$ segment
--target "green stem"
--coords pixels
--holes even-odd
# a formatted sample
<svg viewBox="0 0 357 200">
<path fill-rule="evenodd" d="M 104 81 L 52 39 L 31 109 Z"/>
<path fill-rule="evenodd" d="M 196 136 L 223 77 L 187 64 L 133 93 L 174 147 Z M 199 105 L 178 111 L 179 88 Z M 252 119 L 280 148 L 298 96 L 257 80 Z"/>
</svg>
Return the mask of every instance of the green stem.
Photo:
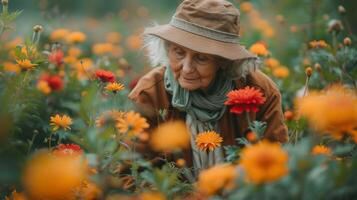
<svg viewBox="0 0 357 200">
<path fill-rule="evenodd" d="M 248 124 L 248 128 L 249 128 L 251 124 L 250 115 L 249 117 L 249 112 L 246 112 L 245 110 L 246 121 L 247 120 Z"/>
<path fill-rule="evenodd" d="M 306 96 L 306 95 L 308 91 L 308 86 L 310 78 L 310 77 L 307 76 L 304 89 L 303 96 L 303 97 Z"/>
</svg>

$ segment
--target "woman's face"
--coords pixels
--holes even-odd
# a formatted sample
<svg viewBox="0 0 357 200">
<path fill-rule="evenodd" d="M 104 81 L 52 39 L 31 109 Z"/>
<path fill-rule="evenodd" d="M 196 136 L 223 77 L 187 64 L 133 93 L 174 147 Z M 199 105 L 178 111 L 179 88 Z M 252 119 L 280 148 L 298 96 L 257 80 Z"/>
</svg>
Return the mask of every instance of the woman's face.
<svg viewBox="0 0 357 200">
<path fill-rule="evenodd" d="M 200 53 L 184 47 L 178 45 L 174 43 L 169 43 L 168 50 L 168 55 L 171 69 L 172 69 L 175 79 L 177 80 L 181 87 L 190 91 L 198 89 L 206 90 L 208 87 L 214 79 L 217 72 L 219 68 L 218 57 L 208 54 Z"/>
</svg>

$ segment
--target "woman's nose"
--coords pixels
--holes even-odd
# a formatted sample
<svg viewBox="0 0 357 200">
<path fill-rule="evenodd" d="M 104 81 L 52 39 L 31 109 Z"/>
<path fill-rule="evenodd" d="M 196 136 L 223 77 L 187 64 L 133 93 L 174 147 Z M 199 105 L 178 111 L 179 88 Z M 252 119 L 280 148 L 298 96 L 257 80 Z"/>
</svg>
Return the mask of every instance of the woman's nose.
<svg viewBox="0 0 357 200">
<path fill-rule="evenodd" d="M 189 57 L 185 57 L 187 58 L 183 59 L 182 63 L 183 67 L 182 65 L 182 71 L 185 73 L 189 73 L 193 71 L 194 67 L 192 61 L 193 60 Z"/>
</svg>

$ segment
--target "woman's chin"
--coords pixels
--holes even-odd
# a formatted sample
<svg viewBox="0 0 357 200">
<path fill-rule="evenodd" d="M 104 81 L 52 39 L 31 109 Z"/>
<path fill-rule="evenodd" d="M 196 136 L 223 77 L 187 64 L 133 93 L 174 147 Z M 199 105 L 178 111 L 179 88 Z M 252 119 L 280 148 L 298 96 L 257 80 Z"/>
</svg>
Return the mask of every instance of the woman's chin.
<svg viewBox="0 0 357 200">
<path fill-rule="evenodd" d="M 179 83 L 181 87 L 189 91 L 192 91 L 200 88 L 200 85 L 194 82 L 188 81 L 183 81 L 185 80 L 180 81 L 179 79 Z"/>
</svg>

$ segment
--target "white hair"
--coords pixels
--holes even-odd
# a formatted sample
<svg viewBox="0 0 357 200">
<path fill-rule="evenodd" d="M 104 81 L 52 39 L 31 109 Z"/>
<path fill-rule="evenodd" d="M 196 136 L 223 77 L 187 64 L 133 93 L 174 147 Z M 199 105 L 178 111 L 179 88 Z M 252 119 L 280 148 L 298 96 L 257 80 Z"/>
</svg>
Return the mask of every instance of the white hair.
<svg viewBox="0 0 357 200">
<path fill-rule="evenodd" d="M 152 67 L 163 66 L 169 66 L 169 59 L 167 53 L 168 53 L 167 42 L 163 39 L 159 37 L 152 35 L 144 35 L 144 47 L 146 51 L 149 61 Z M 256 68 L 260 66 L 261 63 L 259 59 L 254 58 L 252 59 L 230 60 L 226 59 L 228 65 L 226 68 L 225 72 L 227 76 L 233 79 L 244 78 L 252 71 L 256 70 Z"/>
</svg>

